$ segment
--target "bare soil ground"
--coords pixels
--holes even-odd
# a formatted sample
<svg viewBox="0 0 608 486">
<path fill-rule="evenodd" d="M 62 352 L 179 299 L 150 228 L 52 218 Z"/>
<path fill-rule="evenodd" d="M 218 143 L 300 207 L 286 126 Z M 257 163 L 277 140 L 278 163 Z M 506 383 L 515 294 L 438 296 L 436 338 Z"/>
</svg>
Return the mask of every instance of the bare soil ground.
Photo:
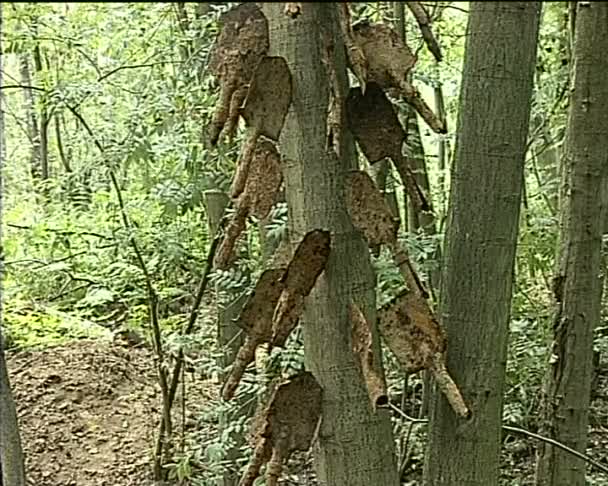
<svg viewBox="0 0 608 486">
<path fill-rule="evenodd" d="M 8 353 L 9 373 L 18 409 L 30 484 L 38 486 L 152 486 L 151 453 L 160 413 L 160 396 L 151 351 L 145 348 L 128 347 L 121 343 L 98 340 L 81 340 L 57 347 Z M 535 441 L 514 435 L 503 448 L 501 485 L 521 486 L 533 484 Z M 608 370 L 605 366 L 597 382 L 590 412 L 590 432 L 588 454 L 601 463 L 608 465 Z M 216 398 L 218 387 L 216 383 L 199 379 L 189 386 L 186 423 L 197 424 L 200 405 Z M 286 474 L 290 479 L 281 484 L 297 484 L 309 486 L 316 483 L 301 470 L 308 470 L 309 456 L 293 458 Z M 403 479 L 406 485 L 420 484 L 422 454 L 412 460 Z M 608 476 L 588 466 L 590 485 L 608 484 Z M 204 436 L 215 433 L 215 424 L 207 424 Z"/>
<path fill-rule="evenodd" d="M 160 411 L 160 391 L 157 383 L 151 352 L 144 348 L 126 347 L 120 344 L 101 341 L 81 340 L 64 346 L 8 354 L 9 373 L 17 407 L 26 457 L 26 464 L 29 481 L 36 486 L 147 486 L 153 484 L 151 473 L 151 454 Z"/>
</svg>

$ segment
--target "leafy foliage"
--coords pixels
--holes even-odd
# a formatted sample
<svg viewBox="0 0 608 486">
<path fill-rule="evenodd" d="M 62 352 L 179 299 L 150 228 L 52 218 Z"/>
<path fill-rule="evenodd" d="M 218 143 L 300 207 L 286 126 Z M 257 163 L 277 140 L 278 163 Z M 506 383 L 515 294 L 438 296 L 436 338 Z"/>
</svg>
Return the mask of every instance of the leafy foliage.
<svg viewBox="0 0 608 486">
<path fill-rule="evenodd" d="M 108 338 L 113 330 L 125 328 L 149 332 L 149 313 L 145 279 L 129 244 L 135 238 L 159 295 L 158 310 L 168 355 L 175 356 L 184 349 L 187 366 L 201 377 L 221 376 L 213 305 L 224 306 L 251 287 L 262 270 L 262 242 L 256 230 L 259 220 L 250 224 L 235 268 L 213 272 L 211 284 L 218 291 L 198 320 L 199 331 L 185 339 L 177 333 L 187 319 L 211 242 L 205 192 L 211 190 L 229 191 L 243 130 L 234 142 L 207 148 L 203 135 L 219 96 L 206 66 L 219 15 L 232 4 L 110 3 L 16 3 L 5 6 L 2 33 L 5 86 L 2 93 L 5 113 L 4 219 L 3 224 L 5 322 L 12 347 L 55 345 L 72 338 L 91 337 Z M 507 376 L 505 420 L 533 426 L 552 315 L 551 279 L 557 242 L 557 195 L 560 151 L 565 131 L 570 54 L 565 3 L 549 2 L 544 5 L 526 172 L 526 193 L 520 228 Z M 448 135 L 436 135 L 420 123 L 433 201 L 442 230 L 435 236 L 403 231 L 399 236 L 425 280 L 440 267 L 434 249 L 442 243 L 450 171 L 438 164 L 439 142 L 454 145 L 467 3 L 437 2 L 430 9 L 435 34 L 439 38 L 445 59 L 438 66 L 429 54 L 411 17 L 406 19 L 408 43 L 419 58 L 413 81 L 431 105 L 435 88 L 441 85 L 446 103 Z M 170 473 L 179 480 L 190 478 L 193 484 L 207 484 L 220 476 L 233 433 L 244 434 L 250 425 L 244 419 L 230 423 L 212 442 L 203 445 L 197 435 L 187 436 L 185 452 L 174 457 Z M 46 112 L 50 177 L 44 181 L 32 175 L 33 149 L 26 95 L 33 95 L 37 119 Z M 384 357 L 390 395 L 402 397 L 409 415 L 417 415 L 421 399 L 422 379 L 412 378 L 406 391 L 395 358 L 386 350 Z M 265 376 L 276 376 L 303 368 L 302 337 L 299 329 L 289 338 L 286 349 L 270 354 Z M 385 305 L 403 286 L 402 278 L 386 251 L 374 258 L 377 281 L 377 306 Z M 286 235 L 287 205 L 279 202 L 266 220 L 264 244 L 274 248 Z M 355 20 L 395 22 L 397 15 L 388 2 L 353 4 Z M 214 424 L 229 405 L 211 400 L 199 421 Z M 116 175 L 133 229 L 126 231 L 118 199 L 110 183 L 110 172 Z M 264 384 L 247 374 L 238 393 L 261 396 Z M 409 446 L 409 463 L 422 455 L 422 437 L 416 430 Z M 603 324 L 597 330 L 596 349 L 608 353 L 608 332 Z M 398 437 L 405 437 L 409 429 L 406 422 L 394 419 Z M 24 85 L 23 62 L 28 64 L 32 84 Z M 391 179 L 390 185 L 400 194 L 400 182 Z M 42 63 L 36 67 L 35 50 L 40 51 Z M 402 199 L 398 201 L 403 222 L 405 210 Z M 248 449 L 239 466 L 248 461 Z"/>
</svg>

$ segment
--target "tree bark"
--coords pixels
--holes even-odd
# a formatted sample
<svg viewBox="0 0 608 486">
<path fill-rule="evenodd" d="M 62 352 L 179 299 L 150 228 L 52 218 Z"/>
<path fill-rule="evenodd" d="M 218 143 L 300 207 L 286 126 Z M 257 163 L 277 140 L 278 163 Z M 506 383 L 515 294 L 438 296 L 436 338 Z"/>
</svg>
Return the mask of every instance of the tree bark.
<svg viewBox="0 0 608 486">
<path fill-rule="evenodd" d="M 434 394 L 423 483 L 428 486 L 462 485 L 485 486 L 498 484 L 502 400 L 504 384 L 508 328 L 526 146 L 541 3 L 537 2 L 471 2 L 467 30 L 455 159 L 452 169 L 450 202 L 445 247 L 440 310 L 439 314 L 448 334 L 448 366 L 474 416 L 466 421 L 457 418 L 442 394 Z"/>
<path fill-rule="evenodd" d="M 588 412 L 592 371 L 593 331 L 600 319 L 601 301 L 601 244 L 603 229 L 602 212 L 603 198 L 599 197 L 608 168 L 608 85 L 605 78 L 608 67 L 608 5 L 600 2 L 577 2 L 574 50 L 574 70 L 564 156 L 562 164 L 562 181 L 560 193 L 560 240 L 554 289 L 556 308 L 548 371 L 544 390 L 542 431 L 547 435 L 581 452 L 585 452 L 587 442 Z M 537 486 L 585 486 L 585 462 L 545 443 L 538 448 L 536 479 Z"/>
<path fill-rule="evenodd" d="M 26 486 L 24 459 L 20 438 L 16 410 L 10 386 L 4 351 L 4 341 L 0 325 L 0 486 Z M 4 112 L 0 109 L 0 223 L 2 214 L 3 202 L 3 182 L 1 176 L 5 153 L 4 138 Z M 3 73 L 2 58 L 0 54 L 0 88 L 3 83 L 2 75 Z M 3 26 L 2 6 L 0 3 L 0 31 Z M 3 93 L 0 89 L 0 106 L 3 106 Z M 1 304 L 2 296 L 0 287 L 0 322 L 2 309 Z M 1 226 L 0 227 L 0 241 L 2 237 Z M 1 266 L 0 272 L 3 273 Z"/>
<path fill-rule="evenodd" d="M 296 245 L 308 231 L 319 228 L 329 230 L 332 235 L 332 249 L 327 266 L 307 300 L 305 313 L 302 319 L 306 365 L 323 388 L 323 418 L 315 448 L 315 462 L 318 479 L 322 486 L 395 486 L 399 484 L 395 458 L 395 447 L 389 418 L 386 411 L 373 412 L 353 355 L 351 344 L 351 324 L 348 317 L 349 304 L 354 301 L 363 309 L 370 321 L 375 323 L 375 297 L 373 272 L 366 243 L 352 225 L 345 206 L 345 177 L 348 171 L 356 168 L 354 142 L 343 120 L 340 127 L 341 155 L 337 156 L 331 147 L 327 147 L 327 117 L 330 77 L 322 61 L 327 39 L 334 45 L 328 62 L 335 70 L 343 100 L 347 91 L 344 48 L 339 34 L 335 3 L 306 3 L 296 21 L 284 14 L 282 3 L 264 3 L 263 8 L 269 22 L 271 54 L 284 56 L 291 70 L 293 81 L 293 99 L 280 139 L 289 215 L 289 235 L 292 245 Z"/>
</svg>

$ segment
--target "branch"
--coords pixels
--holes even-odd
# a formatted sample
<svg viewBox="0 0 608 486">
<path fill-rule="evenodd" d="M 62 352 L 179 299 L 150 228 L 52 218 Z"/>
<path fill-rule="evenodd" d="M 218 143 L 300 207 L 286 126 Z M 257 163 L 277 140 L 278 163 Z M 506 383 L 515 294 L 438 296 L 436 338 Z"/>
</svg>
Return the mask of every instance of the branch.
<svg viewBox="0 0 608 486">
<path fill-rule="evenodd" d="M 53 228 L 43 228 L 44 231 L 54 232 L 59 234 L 68 236 L 72 235 L 87 236 L 93 236 L 98 238 L 112 241 L 114 238 L 98 233 L 94 232 L 84 231 L 72 231 L 64 230 Z M 6 223 L 8 227 L 24 230 L 32 230 L 33 226 L 14 224 L 16 223 Z"/>
<path fill-rule="evenodd" d="M 206 260 L 206 265 L 204 273 L 198 288 L 188 322 L 182 331 L 182 336 L 189 335 L 192 331 L 196 322 L 200 305 L 208 284 L 216 252 L 219 244 L 222 238 L 224 219 L 217 230 L 213 241 L 210 246 Z M 184 361 L 184 353 L 182 348 L 180 348 L 172 374 L 170 382 L 167 400 L 169 411 L 173 404 L 179 380 L 180 373 L 182 369 Z M 164 421 L 160 421 L 159 430 L 154 454 L 155 462 L 155 467 L 160 468 L 160 455 L 166 429 Z"/>
<path fill-rule="evenodd" d="M 405 2 L 414 16 L 418 24 L 424 40 L 428 48 L 438 62 L 442 61 L 442 56 L 440 48 L 430 28 L 430 20 L 428 14 L 423 6 L 419 2 L 409 1 Z"/>
<path fill-rule="evenodd" d="M 507 431 L 523 435 L 536 439 L 554 446 L 561 449 L 566 452 L 577 457 L 582 460 L 592 465 L 603 472 L 608 474 L 608 466 L 606 466 L 588 456 L 573 449 L 558 441 L 526 430 L 518 427 L 506 425 L 502 425 L 502 428 Z"/>
<path fill-rule="evenodd" d="M 534 433 L 522 428 L 508 425 L 502 424 L 502 429 L 506 431 L 523 435 L 552 445 L 590 464 L 603 472 L 608 473 L 608 466 L 604 465 L 587 455 L 573 449 L 560 442 L 542 435 Z M 411 417 L 393 404 L 389 402 L 386 407 L 390 408 L 403 418 L 413 423 L 428 423 L 429 419 L 419 419 Z"/>
<path fill-rule="evenodd" d="M 94 143 L 98 149 L 100 151 L 101 155 L 105 157 L 105 149 L 98 140 L 91 129 L 88 124 L 82 116 L 77 110 L 76 108 L 72 106 L 67 103 L 64 103 L 68 109 L 82 124 L 87 132 L 93 140 Z"/>
<path fill-rule="evenodd" d="M 0 90 L 9 89 L 27 89 L 34 90 L 42 92 L 46 92 L 47 90 L 46 89 L 35 86 L 26 85 L 20 84 L 15 84 L 11 85 L 6 85 L 0 86 Z"/>
<path fill-rule="evenodd" d="M 151 325 L 156 354 L 158 359 L 157 369 L 163 402 L 163 418 L 161 421 L 162 426 L 170 435 L 171 431 L 171 423 L 170 406 L 168 406 L 168 394 L 167 373 L 163 362 L 162 339 L 158 317 L 158 310 L 157 306 L 158 300 L 152 281 L 142 254 L 134 237 L 131 233 L 131 226 L 123 199 L 121 190 L 114 172 L 112 169 L 108 168 L 112 185 L 116 193 L 124 227 L 129 233 L 129 241 L 145 279 L 150 310 L 150 315 Z M 86 121 L 75 108 L 66 103 L 66 106 L 72 113 L 82 124 L 93 140 L 101 155 L 105 158 L 105 151 L 103 146 L 97 139 Z M 160 457 L 155 455 L 155 472 L 159 476 L 161 470 Z"/>
<path fill-rule="evenodd" d="M 157 62 L 140 64 L 120 66 L 107 72 L 99 77 L 97 81 L 100 82 L 114 74 L 122 70 L 129 69 L 135 69 L 147 67 L 153 67 L 158 65 L 173 64 L 181 64 L 181 61 L 159 61 Z"/>
</svg>

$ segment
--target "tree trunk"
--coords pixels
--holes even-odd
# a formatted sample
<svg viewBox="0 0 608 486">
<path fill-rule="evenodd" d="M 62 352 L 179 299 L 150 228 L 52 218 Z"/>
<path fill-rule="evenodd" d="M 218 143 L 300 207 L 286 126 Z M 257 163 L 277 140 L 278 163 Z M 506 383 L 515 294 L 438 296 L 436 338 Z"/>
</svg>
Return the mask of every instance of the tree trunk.
<svg viewBox="0 0 608 486">
<path fill-rule="evenodd" d="M 0 416 L 2 419 L 0 422 L 0 485 L 22 486 L 26 485 L 25 477 L 24 458 L 22 451 L 15 406 L 13 401 L 5 359 L 3 338 L 0 331 Z"/>
<path fill-rule="evenodd" d="M 471 2 L 467 31 L 455 159 L 452 169 L 450 203 L 444 257 L 440 314 L 448 335 L 448 367 L 474 414 L 469 422 L 458 419 L 442 395 L 434 394 L 423 484 L 430 486 L 460 485 L 485 486 L 498 484 L 502 404 L 512 283 L 519 217 L 537 38 L 541 6 L 540 2 Z"/>
<path fill-rule="evenodd" d="M 39 146 L 40 153 L 39 157 L 40 163 L 40 176 L 43 181 L 49 178 L 48 142 L 48 129 L 49 119 L 47 107 L 43 105 L 40 115 L 40 124 L 38 128 L 40 145 Z M 36 73 L 40 76 L 43 70 L 42 57 L 39 44 L 35 45 L 33 52 L 34 65 Z M 37 23 L 34 26 L 34 32 L 37 33 Z"/>
<path fill-rule="evenodd" d="M 440 195 L 440 209 L 435 211 L 442 216 L 438 226 L 437 231 L 441 232 L 443 227 L 443 223 L 445 219 L 445 210 L 446 206 L 445 201 L 445 194 L 447 194 L 445 181 L 450 157 L 450 147 L 447 139 L 441 137 L 438 147 L 438 168 L 439 172 L 438 183 L 438 191 Z M 437 116 L 447 125 L 445 104 L 443 93 L 443 85 L 440 83 L 434 87 L 434 96 L 436 112 Z"/>
<path fill-rule="evenodd" d="M 69 158 L 65 151 L 63 143 L 62 132 L 63 117 L 62 117 L 61 113 L 56 112 L 53 117 L 55 122 L 54 126 L 55 128 L 55 136 L 57 148 L 60 160 L 63 166 L 66 173 L 71 173 L 72 171 Z"/>
<path fill-rule="evenodd" d="M 19 56 L 20 66 L 20 72 L 23 85 L 28 86 L 23 90 L 24 94 L 24 106 L 27 117 L 28 135 L 31 144 L 30 167 L 30 171 L 34 179 L 40 179 L 42 175 L 40 153 L 40 147 L 41 139 L 35 107 L 35 100 L 33 90 L 27 87 L 32 85 L 32 80 L 29 61 L 27 54 L 22 54 Z"/>
<path fill-rule="evenodd" d="M 16 409 L 11 392 L 4 351 L 4 343 L 1 325 L 0 328 L 0 486 L 26 486 L 24 460 L 19 433 Z M 0 166 L 4 160 L 5 152 L 4 140 L 4 112 L 0 109 Z M 3 182 L 1 176 L 2 172 L 0 169 L 0 222 L 2 214 L 2 208 Z M 0 88 L 3 83 L 2 75 L 3 73 L 2 58 L 0 54 Z M 2 7 L 0 3 L 0 31 L 3 24 Z M 0 106 L 3 106 L 3 93 L 0 89 Z M 1 319 L 1 287 L 0 289 L 0 323 Z M 2 235 L 0 226 L 0 241 Z M 1 271 L 0 279 L 4 276 Z"/>
<path fill-rule="evenodd" d="M 347 84 L 344 50 L 338 27 L 335 3 L 306 3 L 296 21 L 284 14 L 284 5 L 280 3 L 266 3 L 262 5 L 269 21 L 271 55 L 283 55 L 290 67 L 293 79 L 293 99 L 280 139 L 289 212 L 289 236 L 294 247 L 307 231 L 320 228 L 332 231 L 332 248 L 328 264 L 306 302 L 306 310 L 302 319 L 306 364 L 323 388 L 323 419 L 315 449 L 315 462 L 319 483 L 324 486 L 395 486 L 399 484 L 395 458 L 395 447 L 389 417 L 386 411 L 373 412 L 351 349 L 351 324 L 348 318 L 348 307 L 352 300 L 360 305 L 371 322 L 375 322 L 374 281 L 367 245 L 351 223 L 344 203 L 345 175 L 356 166 L 354 142 L 343 121 L 339 138 L 342 142 L 340 158 L 327 145 L 327 113 L 329 97 L 329 76 L 322 62 L 326 35 L 335 45 L 328 61 L 336 71 L 341 96 L 346 97 Z"/>
<path fill-rule="evenodd" d="M 560 240 L 554 289 L 557 309 L 554 322 L 549 364 L 544 393 L 542 430 L 547 435 L 581 452 L 585 451 L 587 443 L 588 412 L 592 371 L 593 331 L 600 319 L 601 299 L 601 236 L 603 231 L 602 210 L 602 180 L 608 171 L 608 85 L 605 78 L 608 67 L 608 3 L 577 2 L 574 53 L 574 72 L 562 172 L 560 224 Z M 546 444 L 541 444 L 538 453 L 536 484 L 556 486 L 584 486 L 585 482 L 585 462 Z"/>
</svg>

